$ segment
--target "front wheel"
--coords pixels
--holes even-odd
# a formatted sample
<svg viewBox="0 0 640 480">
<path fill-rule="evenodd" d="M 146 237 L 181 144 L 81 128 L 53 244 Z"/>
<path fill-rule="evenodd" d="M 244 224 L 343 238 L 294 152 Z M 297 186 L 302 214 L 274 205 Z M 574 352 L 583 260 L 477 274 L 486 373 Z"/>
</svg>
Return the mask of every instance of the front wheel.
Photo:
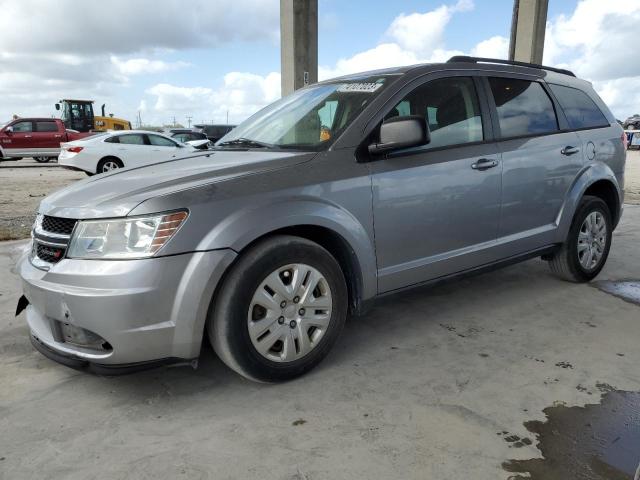
<svg viewBox="0 0 640 480">
<path fill-rule="evenodd" d="M 306 239 L 290 236 L 276 236 L 260 242 L 241 256 L 225 279 L 221 289 L 218 293 L 208 323 L 209 338 L 218 356 L 229 367 L 249 379 L 266 382 L 285 381 L 304 374 L 318 364 L 327 354 L 341 333 L 347 314 L 347 288 L 341 268 L 335 259 L 327 250 Z"/>
<path fill-rule="evenodd" d="M 39 156 L 37 157 L 33 157 L 34 159 L 35 160 L 40 163 L 48 163 L 51 159 L 52 157 Z"/>
<path fill-rule="evenodd" d="M 563 279 L 574 282 L 588 282 L 597 276 L 604 266 L 610 250 L 612 235 L 612 225 L 611 214 L 607 205 L 601 198 L 585 195 L 579 204 L 566 240 L 559 251 L 554 254 L 549 263 L 552 272 L 557 276 Z"/>
</svg>

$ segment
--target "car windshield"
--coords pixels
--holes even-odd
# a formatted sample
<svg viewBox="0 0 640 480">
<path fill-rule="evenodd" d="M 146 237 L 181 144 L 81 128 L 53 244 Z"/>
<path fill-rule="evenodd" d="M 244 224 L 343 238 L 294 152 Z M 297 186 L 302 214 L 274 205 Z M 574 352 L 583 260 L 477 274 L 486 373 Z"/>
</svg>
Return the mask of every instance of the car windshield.
<svg viewBox="0 0 640 480">
<path fill-rule="evenodd" d="M 266 107 L 239 125 L 216 143 L 216 147 L 229 148 L 281 148 L 319 151 L 327 148 L 372 100 L 397 77 L 393 75 L 378 75 L 374 76 L 324 83 L 302 89 Z"/>
</svg>

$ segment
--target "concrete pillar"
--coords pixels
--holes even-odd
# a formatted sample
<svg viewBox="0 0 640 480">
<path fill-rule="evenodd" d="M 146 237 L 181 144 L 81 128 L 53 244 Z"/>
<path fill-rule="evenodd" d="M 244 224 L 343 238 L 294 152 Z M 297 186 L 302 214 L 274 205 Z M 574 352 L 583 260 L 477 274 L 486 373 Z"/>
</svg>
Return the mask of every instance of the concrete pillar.
<svg viewBox="0 0 640 480">
<path fill-rule="evenodd" d="M 281 79 L 282 97 L 308 84 L 317 82 L 318 70 L 318 0 L 280 0 L 281 55 Z"/>
<path fill-rule="evenodd" d="M 543 56 L 545 32 L 548 7 L 548 0 L 514 0 L 514 5 L 511 30 L 511 35 L 509 53 L 509 59 L 519 61 L 540 64 L 542 63 Z"/>
</svg>

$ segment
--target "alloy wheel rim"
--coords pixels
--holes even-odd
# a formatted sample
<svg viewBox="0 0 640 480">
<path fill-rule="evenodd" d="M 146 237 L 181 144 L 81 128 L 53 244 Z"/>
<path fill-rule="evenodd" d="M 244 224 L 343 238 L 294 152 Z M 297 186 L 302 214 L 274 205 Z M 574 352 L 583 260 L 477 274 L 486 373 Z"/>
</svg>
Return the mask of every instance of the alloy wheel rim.
<svg viewBox="0 0 640 480">
<path fill-rule="evenodd" d="M 326 278 L 315 268 L 305 264 L 296 263 L 283 266 L 275 270 L 264 279 L 254 293 L 249 308 L 247 321 L 249 336 L 254 347 L 260 355 L 274 362 L 291 362 L 304 357 L 317 347 L 327 331 L 331 320 L 332 304 L 332 293 Z"/>
<path fill-rule="evenodd" d="M 581 226 L 578 235 L 577 253 L 580 264 L 585 270 L 593 270 L 599 265 L 604 255 L 607 239 L 607 228 L 604 216 L 599 211 L 593 211 L 587 215 Z"/>
<path fill-rule="evenodd" d="M 116 162 L 109 161 L 104 164 L 103 167 L 102 171 L 105 172 L 107 172 L 111 170 L 119 168 L 119 167 Z"/>
</svg>

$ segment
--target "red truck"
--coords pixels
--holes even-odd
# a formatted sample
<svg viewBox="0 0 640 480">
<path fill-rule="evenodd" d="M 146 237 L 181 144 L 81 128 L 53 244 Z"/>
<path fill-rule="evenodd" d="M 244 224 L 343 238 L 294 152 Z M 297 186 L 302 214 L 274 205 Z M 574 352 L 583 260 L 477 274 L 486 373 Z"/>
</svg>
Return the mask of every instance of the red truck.
<svg viewBox="0 0 640 480">
<path fill-rule="evenodd" d="M 24 157 L 34 157 L 37 161 L 45 162 L 58 157 L 60 150 L 60 144 L 93 135 L 93 132 L 82 133 L 66 129 L 61 119 L 43 118 L 20 118 L 11 121 L 0 128 L 0 159 L 18 159 Z"/>
</svg>

